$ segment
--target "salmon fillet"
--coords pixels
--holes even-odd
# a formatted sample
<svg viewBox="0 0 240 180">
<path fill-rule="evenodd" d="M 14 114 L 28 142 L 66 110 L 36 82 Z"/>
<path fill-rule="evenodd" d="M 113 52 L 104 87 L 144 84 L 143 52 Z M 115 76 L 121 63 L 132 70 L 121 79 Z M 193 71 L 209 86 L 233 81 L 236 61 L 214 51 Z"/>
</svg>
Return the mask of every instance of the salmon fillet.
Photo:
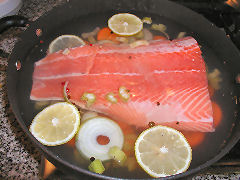
<svg viewBox="0 0 240 180">
<path fill-rule="evenodd" d="M 170 41 L 153 41 L 147 46 L 140 46 L 135 48 L 131 48 L 127 45 L 118 46 L 106 44 L 104 45 L 83 46 L 71 49 L 68 51 L 60 51 L 56 53 L 50 54 L 41 60 L 36 62 L 33 75 L 33 84 L 30 98 L 33 100 L 63 100 L 63 83 L 68 81 L 68 87 L 71 101 L 81 107 L 102 113 L 118 121 L 122 121 L 138 127 L 147 127 L 149 122 L 169 126 L 179 130 L 209 132 L 214 131 L 213 123 L 212 108 L 208 88 L 205 64 L 201 55 L 201 51 L 196 41 L 191 37 L 187 37 L 182 39 Z M 85 102 L 80 99 L 84 92 L 93 93 L 96 97 L 96 102 L 88 108 Z M 119 89 L 121 86 L 125 87 L 130 91 L 131 97 L 126 103 L 119 96 Z M 106 95 L 111 92 L 115 94 L 118 101 L 116 104 L 110 102 L 106 99 Z"/>
</svg>

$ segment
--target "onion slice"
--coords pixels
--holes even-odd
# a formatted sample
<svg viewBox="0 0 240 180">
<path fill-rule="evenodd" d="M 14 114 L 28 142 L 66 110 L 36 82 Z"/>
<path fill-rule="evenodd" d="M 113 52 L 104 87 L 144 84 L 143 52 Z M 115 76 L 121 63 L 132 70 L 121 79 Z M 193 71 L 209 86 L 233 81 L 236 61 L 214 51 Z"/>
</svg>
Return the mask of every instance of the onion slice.
<svg viewBox="0 0 240 180">
<path fill-rule="evenodd" d="M 101 28 L 97 27 L 91 32 L 83 33 L 80 35 L 85 39 L 87 39 L 92 36 L 93 37 L 97 35 L 97 33 L 101 30 L 99 29 Z"/>
<path fill-rule="evenodd" d="M 153 39 L 153 35 L 148 29 L 144 28 L 143 31 L 144 36 L 144 40 L 149 41 Z"/>
<path fill-rule="evenodd" d="M 84 113 L 81 119 L 81 123 L 93 118 L 97 117 L 98 115 L 98 113 L 93 111 L 88 111 Z"/>
<path fill-rule="evenodd" d="M 124 140 L 124 136 L 122 131 L 118 124 L 111 120 L 107 118 L 98 116 L 94 118 L 90 119 L 81 125 L 78 133 L 76 137 L 76 147 L 81 154 L 86 158 L 88 159 L 92 157 L 96 158 L 94 159 L 99 159 L 103 161 L 111 159 L 111 158 L 108 153 L 110 148 L 114 146 L 116 146 L 120 149 L 122 149 Z M 109 138 L 109 142 L 108 143 L 103 145 L 99 144 L 97 140 L 98 136 L 105 136 Z"/>
<path fill-rule="evenodd" d="M 70 82 L 66 81 L 63 88 L 63 92 L 64 100 L 69 103 L 72 104 L 68 97 L 67 91 L 67 87 L 69 83 Z"/>
<path fill-rule="evenodd" d="M 138 40 L 134 42 L 129 45 L 132 49 L 133 48 L 140 46 L 144 46 L 149 45 L 149 42 L 145 40 Z"/>
<path fill-rule="evenodd" d="M 177 35 L 177 39 L 183 38 L 186 34 L 186 32 L 179 32 L 178 37 Z"/>
</svg>

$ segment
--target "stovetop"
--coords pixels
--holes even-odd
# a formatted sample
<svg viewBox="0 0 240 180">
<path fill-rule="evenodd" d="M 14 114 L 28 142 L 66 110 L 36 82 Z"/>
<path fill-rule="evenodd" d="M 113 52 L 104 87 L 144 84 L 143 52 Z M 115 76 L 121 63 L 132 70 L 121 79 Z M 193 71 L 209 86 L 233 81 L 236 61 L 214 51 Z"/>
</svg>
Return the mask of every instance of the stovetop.
<svg viewBox="0 0 240 180">
<path fill-rule="evenodd" d="M 211 22 L 217 26 L 217 27 L 222 28 L 225 30 L 227 36 L 233 41 L 236 46 L 240 49 L 240 0 L 193 0 L 195 1 L 189 0 L 170 0 L 174 2 L 185 6 L 200 14 L 201 14 Z"/>
</svg>

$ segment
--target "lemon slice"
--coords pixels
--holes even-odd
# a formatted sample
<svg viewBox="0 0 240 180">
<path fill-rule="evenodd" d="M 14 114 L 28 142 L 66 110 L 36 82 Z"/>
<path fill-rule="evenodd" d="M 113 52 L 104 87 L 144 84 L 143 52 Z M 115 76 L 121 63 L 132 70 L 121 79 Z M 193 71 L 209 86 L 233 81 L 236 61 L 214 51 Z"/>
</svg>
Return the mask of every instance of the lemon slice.
<svg viewBox="0 0 240 180">
<path fill-rule="evenodd" d="M 140 18 L 132 14 L 126 13 L 122 13 L 114 15 L 108 20 L 108 27 L 116 34 L 123 36 L 131 36 L 136 34 L 140 32 L 143 28 L 143 23 Z"/>
<path fill-rule="evenodd" d="M 192 151 L 190 146 L 185 138 L 181 133 L 174 129 L 167 127 L 158 125 L 160 126 L 155 126 L 146 130 L 142 132 L 138 138 L 135 143 L 135 155 L 138 163 L 150 176 L 155 177 L 164 177 L 172 175 L 181 173 L 187 170 L 190 164 L 192 157 Z"/>
<path fill-rule="evenodd" d="M 51 42 L 49 46 L 49 53 L 53 53 L 58 51 L 60 50 L 64 50 L 64 49 L 77 47 L 83 45 L 85 45 L 85 43 L 80 37 L 73 35 L 62 35 L 58 37 Z"/>
<path fill-rule="evenodd" d="M 77 132 L 79 128 L 80 124 L 80 115 L 77 108 L 73 105 L 66 102 L 61 102 L 49 106 L 44 109 L 39 113 L 34 118 L 30 127 L 30 131 L 36 139 L 40 142 L 45 145 L 52 146 L 63 144 L 71 140 Z"/>
</svg>

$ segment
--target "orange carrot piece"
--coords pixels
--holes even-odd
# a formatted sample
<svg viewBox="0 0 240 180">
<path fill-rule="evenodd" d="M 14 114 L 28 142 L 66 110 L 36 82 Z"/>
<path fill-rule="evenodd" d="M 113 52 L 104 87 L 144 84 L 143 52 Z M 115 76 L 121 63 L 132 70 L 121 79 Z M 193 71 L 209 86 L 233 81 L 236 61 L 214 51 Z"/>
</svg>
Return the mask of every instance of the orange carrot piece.
<svg viewBox="0 0 240 180">
<path fill-rule="evenodd" d="M 201 132 L 197 132 L 183 131 L 182 134 L 184 135 L 191 147 L 195 147 L 202 143 L 204 139 L 205 135 L 205 133 Z"/>
<path fill-rule="evenodd" d="M 216 102 L 212 102 L 213 115 L 214 125 L 216 127 L 219 125 L 222 119 L 222 112 L 220 107 Z"/>
<path fill-rule="evenodd" d="M 68 145 L 72 147 L 75 147 L 75 137 L 73 138 L 69 141 L 66 143 Z"/>
<path fill-rule="evenodd" d="M 132 156 L 134 156 L 134 148 L 135 142 L 137 138 L 137 134 L 133 128 L 129 125 L 125 123 L 119 122 L 117 122 L 118 124 L 121 128 L 123 132 L 124 136 L 124 140 L 123 149 L 122 149 L 126 155 L 127 157 Z"/>
<path fill-rule="evenodd" d="M 56 168 L 53 164 L 46 159 L 45 158 L 45 162 L 44 173 L 43 178 L 46 179 Z"/>
<path fill-rule="evenodd" d="M 97 39 L 98 41 L 103 40 L 109 40 L 113 41 L 118 42 L 116 39 L 116 37 L 120 37 L 119 36 L 115 34 L 107 27 L 103 28 L 99 31 L 97 35 Z"/>
<path fill-rule="evenodd" d="M 215 91 L 213 87 L 209 86 L 208 85 L 208 90 L 211 98 L 213 96 Z"/>
<path fill-rule="evenodd" d="M 158 36 L 154 36 L 153 39 L 156 40 L 166 40 L 167 38 L 166 37 L 157 35 Z"/>
<path fill-rule="evenodd" d="M 97 142 L 101 145 L 105 145 L 109 143 L 110 141 L 109 137 L 101 135 L 100 134 L 97 138 Z"/>
</svg>

